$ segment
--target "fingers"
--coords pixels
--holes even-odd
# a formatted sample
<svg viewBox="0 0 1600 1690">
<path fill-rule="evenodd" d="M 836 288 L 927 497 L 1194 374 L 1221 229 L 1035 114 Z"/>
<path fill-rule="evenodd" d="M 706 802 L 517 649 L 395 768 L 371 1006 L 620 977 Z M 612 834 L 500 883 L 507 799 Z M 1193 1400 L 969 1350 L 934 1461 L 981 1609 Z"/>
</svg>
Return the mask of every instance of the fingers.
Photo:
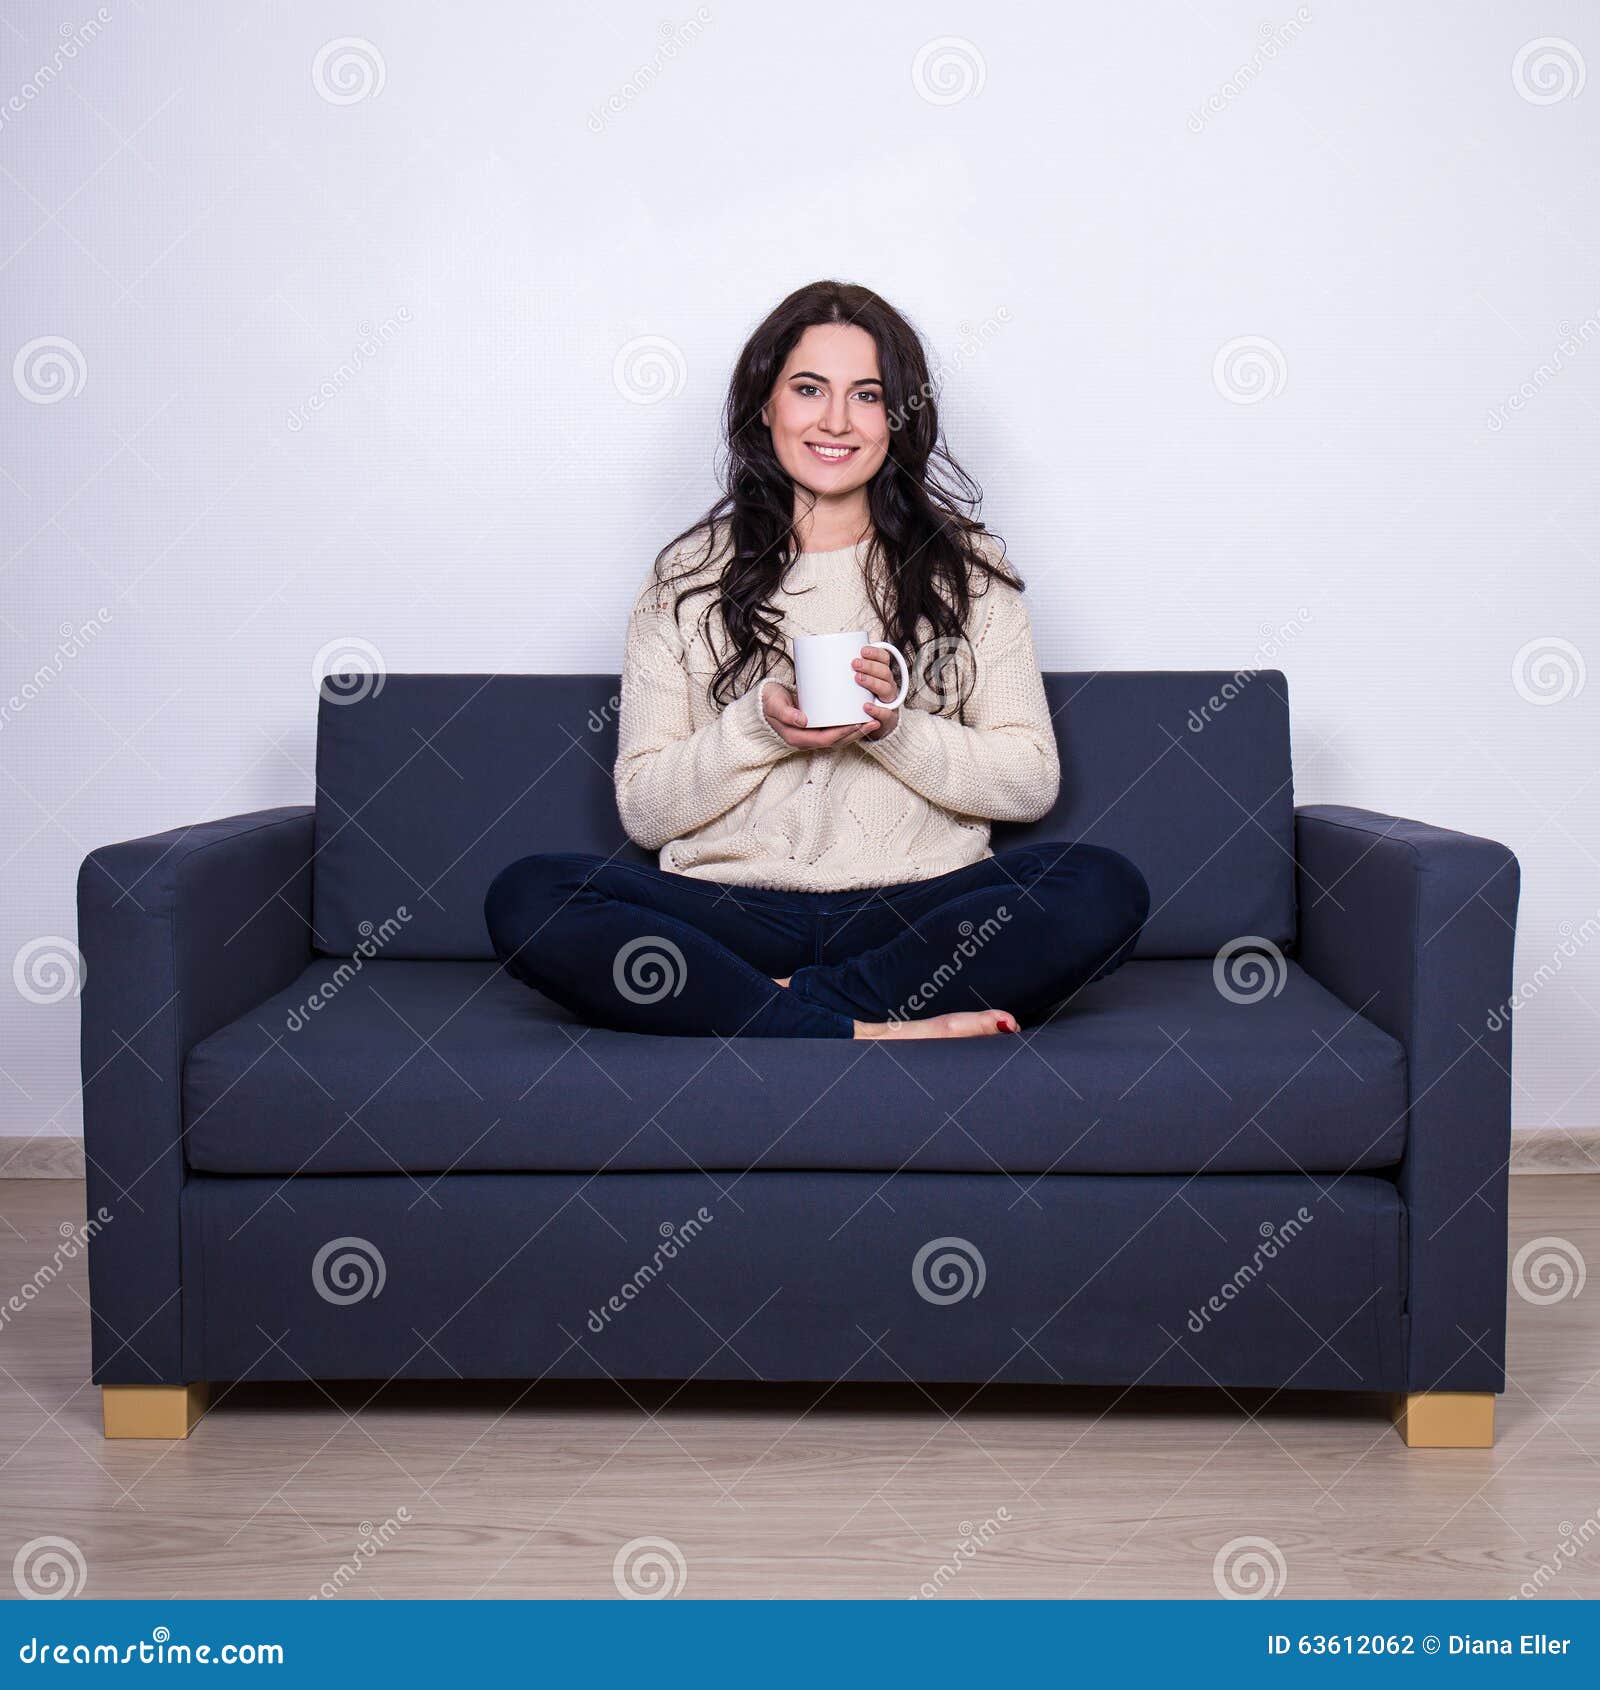
<svg viewBox="0 0 1600 1690">
<path fill-rule="evenodd" d="M 873 718 L 871 722 L 864 731 L 863 738 L 878 738 L 891 729 L 898 719 L 898 711 L 891 707 L 881 704 L 869 702 L 864 707 Z"/>
<path fill-rule="evenodd" d="M 858 723 L 824 729 L 806 730 L 783 730 L 783 737 L 798 749 L 826 749 L 859 736 L 875 724 L 869 723 Z"/>
<path fill-rule="evenodd" d="M 892 676 L 887 662 L 860 658 L 852 661 L 857 682 L 877 697 L 883 699 L 893 698 L 900 689 Z"/>
<path fill-rule="evenodd" d="M 826 749 L 861 737 L 875 734 L 884 723 L 879 719 L 833 727 L 811 729 L 806 726 L 807 716 L 800 710 L 793 690 L 779 682 L 771 682 L 763 691 L 763 704 L 768 720 L 783 739 L 794 748 L 803 750 Z M 874 677 L 862 677 L 863 684 L 883 696 L 892 696 L 895 689 L 889 684 L 886 691 L 880 691 Z M 869 702 L 865 707 L 870 711 L 882 707 Z"/>
<path fill-rule="evenodd" d="M 856 723 L 834 728 L 814 730 L 807 736 L 815 740 L 814 748 L 828 748 L 860 736 L 872 723 Z"/>
<path fill-rule="evenodd" d="M 764 692 L 764 701 L 768 717 L 774 724 L 803 729 L 806 721 L 804 714 L 799 710 L 789 689 L 780 683 L 770 683 L 769 689 Z"/>
</svg>

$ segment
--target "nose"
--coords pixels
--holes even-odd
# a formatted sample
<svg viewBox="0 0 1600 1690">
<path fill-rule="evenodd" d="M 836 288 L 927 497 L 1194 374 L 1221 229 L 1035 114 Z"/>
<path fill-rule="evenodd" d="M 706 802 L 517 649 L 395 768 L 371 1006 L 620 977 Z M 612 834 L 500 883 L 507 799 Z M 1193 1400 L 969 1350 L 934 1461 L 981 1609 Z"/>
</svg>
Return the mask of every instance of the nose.
<svg viewBox="0 0 1600 1690">
<path fill-rule="evenodd" d="M 845 435 L 851 431 L 847 396 L 836 391 L 828 400 L 819 426 L 826 433 L 833 435 Z"/>
</svg>

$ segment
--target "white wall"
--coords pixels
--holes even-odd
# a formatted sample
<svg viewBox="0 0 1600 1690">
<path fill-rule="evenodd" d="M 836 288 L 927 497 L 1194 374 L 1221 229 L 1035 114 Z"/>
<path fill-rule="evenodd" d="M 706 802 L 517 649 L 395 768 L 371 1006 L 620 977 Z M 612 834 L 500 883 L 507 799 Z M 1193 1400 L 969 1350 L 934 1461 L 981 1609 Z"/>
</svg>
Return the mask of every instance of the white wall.
<svg viewBox="0 0 1600 1690">
<path fill-rule="evenodd" d="M 1573 679 L 1600 651 L 1594 449 L 1600 406 L 1600 86 L 1550 99 L 1600 67 L 1600 13 L 1579 3 L 1318 4 L 1269 14 L 1252 4 L 865 6 L 821 14 L 735 0 L 659 5 L 144 5 L 53 0 L 10 6 L 0 37 L 0 457 L 3 818 L 3 960 L 74 927 L 74 870 L 97 843 L 310 796 L 314 655 L 331 640 L 370 641 L 390 669 L 613 669 L 625 609 L 656 546 L 705 506 L 722 383 L 744 333 L 792 285 L 827 274 L 869 283 L 907 310 L 948 365 L 947 429 L 1029 582 L 1046 667 L 1229 667 L 1271 660 L 1291 676 L 1299 797 L 1385 808 L 1505 839 L 1525 867 L 1518 978 L 1547 977 L 1517 1018 L 1517 1125 L 1600 1123 L 1599 677 Z M 7 1132 L 76 1132 L 76 1002 L 35 983 L 0 995 Z M 1213 375 L 1218 349 L 1243 336 L 1271 342 L 1282 391 L 1238 404 Z M 682 389 L 639 404 L 614 379 L 618 351 L 638 336 L 665 337 Z M 318 49 L 344 35 L 370 42 L 370 97 L 336 104 L 313 83 Z M 1563 654 L 1566 698 L 1530 703 L 1512 671 L 1530 641 Z M 6 380 L 19 350 L 44 336 L 69 340 L 69 393 L 50 402 L 48 355 Z M 289 419 L 351 357 L 367 328 L 383 342 L 320 410 Z M 325 88 L 359 94 L 363 70 L 332 57 Z M 918 55 L 941 32 L 967 38 L 949 59 Z M 1529 400 L 1490 423 L 1525 381 Z"/>
</svg>

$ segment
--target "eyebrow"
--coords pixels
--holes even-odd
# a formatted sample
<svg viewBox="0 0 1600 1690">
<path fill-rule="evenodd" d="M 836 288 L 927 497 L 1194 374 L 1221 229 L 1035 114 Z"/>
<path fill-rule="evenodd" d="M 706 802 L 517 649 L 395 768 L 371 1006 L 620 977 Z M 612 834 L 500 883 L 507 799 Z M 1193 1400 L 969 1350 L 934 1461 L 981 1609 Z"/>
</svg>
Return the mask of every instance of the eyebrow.
<svg viewBox="0 0 1600 1690">
<path fill-rule="evenodd" d="M 793 373 L 788 379 L 793 380 L 807 378 L 827 384 L 830 379 L 812 371 L 801 370 Z M 864 377 L 858 379 L 850 385 L 856 386 L 873 385 L 883 386 L 881 379 L 874 377 Z"/>
</svg>

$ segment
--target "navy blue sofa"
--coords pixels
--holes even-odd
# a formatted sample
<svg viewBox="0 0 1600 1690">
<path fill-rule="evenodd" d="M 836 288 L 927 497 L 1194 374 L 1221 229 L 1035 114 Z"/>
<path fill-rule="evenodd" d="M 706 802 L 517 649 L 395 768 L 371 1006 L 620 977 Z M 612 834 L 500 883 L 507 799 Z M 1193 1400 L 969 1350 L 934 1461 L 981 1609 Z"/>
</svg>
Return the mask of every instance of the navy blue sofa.
<svg viewBox="0 0 1600 1690">
<path fill-rule="evenodd" d="M 112 1434 L 183 1435 L 198 1414 L 202 1381 L 600 1377 L 1252 1386 L 1389 1394 L 1411 1442 L 1482 1442 L 1503 1377 L 1510 1034 L 1490 1010 L 1509 996 L 1519 868 L 1501 844 L 1358 809 L 1293 805 L 1287 685 L 1279 672 L 1047 675 L 1064 770 L 1058 806 L 1035 825 L 996 828 L 994 845 L 1077 837 L 1118 848 L 1144 871 L 1153 906 L 1132 961 L 1019 1039 L 913 1044 L 649 1037 L 588 1028 L 498 970 L 482 918 L 483 892 L 502 865 L 533 850 L 588 850 L 649 861 L 623 834 L 614 805 L 615 676 L 399 675 L 323 689 L 314 806 L 271 809 L 94 850 L 79 876 L 87 1203 L 112 1215 L 90 1245 L 94 1369 Z"/>
</svg>

